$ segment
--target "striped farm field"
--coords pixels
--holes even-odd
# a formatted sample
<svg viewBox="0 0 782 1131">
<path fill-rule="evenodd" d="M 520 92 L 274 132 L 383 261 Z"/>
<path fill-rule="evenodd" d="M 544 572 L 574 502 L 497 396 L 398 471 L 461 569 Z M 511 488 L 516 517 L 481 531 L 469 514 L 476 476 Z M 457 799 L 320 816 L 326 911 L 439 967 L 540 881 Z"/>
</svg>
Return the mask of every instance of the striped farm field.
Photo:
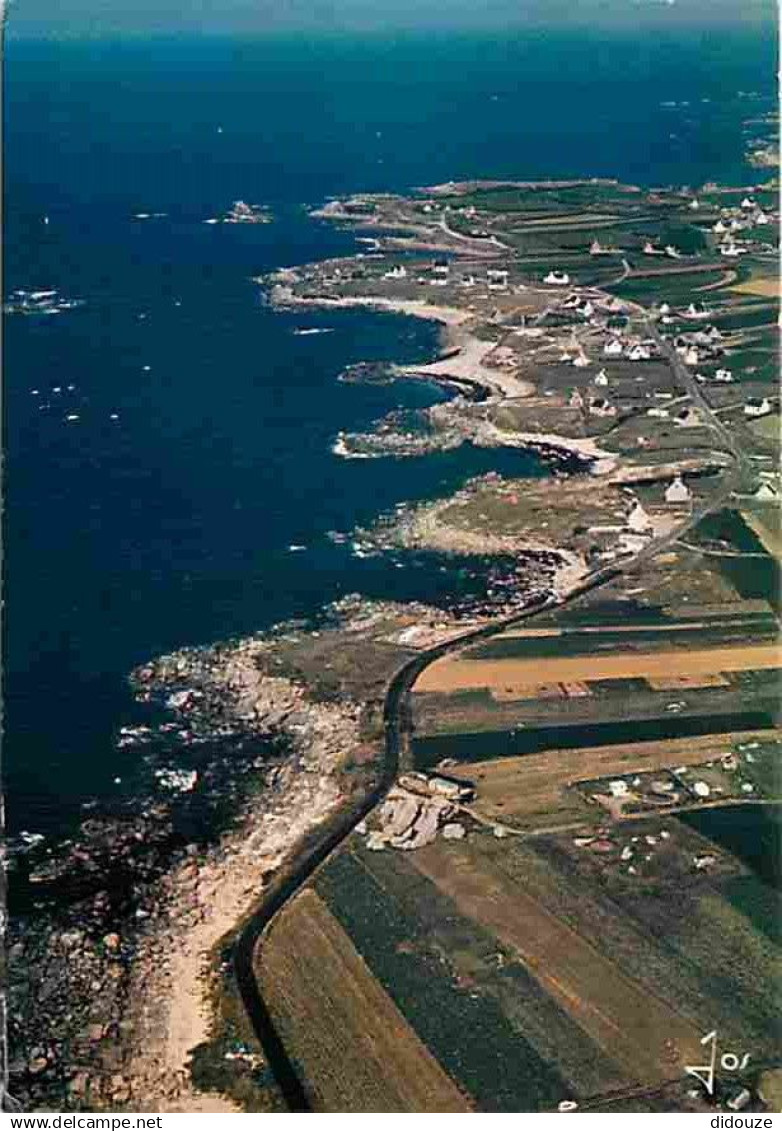
<svg viewBox="0 0 782 1131">
<path fill-rule="evenodd" d="M 470 1103 L 431 1054 L 353 947 L 351 940 L 313 889 L 305 889 L 275 922 L 260 950 L 259 981 L 267 1002 L 293 1058 L 306 1067 L 306 1083 L 316 1112 L 470 1112 Z"/>
<path fill-rule="evenodd" d="M 458 908 L 490 929 L 501 942 L 515 951 L 545 991 L 576 1021 L 597 1046 L 623 1069 L 628 1081 L 660 1082 L 681 1076 L 688 1056 L 696 1052 L 701 1034 L 696 1024 L 678 1012 L 673 1004 L 656 998 L 601 953 L 596 945 L 554 914 L 516 882 L 509 889 L 508 877 L 495 869 L 485 856 L 479 857 L 460 845 L 446 855 L 435 845 L 415 853 L 414 865 L 452 899 Z"/>
<path fill-rule="evenodd" d="M 759 644 L 736 647 L 719 647 L 704 649 L 686 649 L 637 653 L 617 651 L 613 653 L 544 658 L 483 660 L 446 656 L 429 665 L 414 685 L 415 692 L 444 692 L 480 688 L 496 689 L 507 695 L 517 688 L 521 689 L 545 683 L 624 678 L 652 678 L 778 668 L 782 657 L 777 644 Z"/>
</svg>

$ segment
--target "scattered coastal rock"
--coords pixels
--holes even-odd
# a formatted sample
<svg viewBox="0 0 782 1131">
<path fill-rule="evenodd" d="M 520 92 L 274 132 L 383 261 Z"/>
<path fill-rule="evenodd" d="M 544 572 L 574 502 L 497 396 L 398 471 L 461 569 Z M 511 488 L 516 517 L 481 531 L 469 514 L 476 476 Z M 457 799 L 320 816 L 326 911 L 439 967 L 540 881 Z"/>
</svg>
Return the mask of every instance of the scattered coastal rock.
<svg viewBox="0 0 782 1131">
<path fill-rule="evenodd" d="M 366 601 L 352 594 L 325 609 L 317 627 L 292 622 L 254 637 L 208 647 L 183 649 L 141 665 L 130 677 L 138 701 L 167 721 L 122 727 L 117 739 L 148 744 L 164 728 L 193 757 L 193 745 L 204 752 L 204 767 L 209 767 L 209 749 L 236 757 L 233 776 L 199 769 L 197 782 L 169 777 L 165 797 L 140 801 L 143 811 L 89 816 L 57 856 L 38 840 L 25 851 L 28 887 L 36 898 L 35 917 L 16 916 L 9 934 L 10 1091 L 24 1108 L 237 1111 L 238 1107 L 224 1096 L 196 1091 L 191 1076 L 191 1050 L 208 1042 L 213 1021 L 208 1004 L 215 953 L 298 841 L 371 780 L 383 730 L 373 713 L 389 674 L 412 650 L 397 638 L 412 627 L 434 640 L 464 628 L 452 616 L 424 605 Z M 213 789 L 223 799 L 203 813 L 212 834 L 193 837 L 195 806 L 206 805 Z M 336 662 L 349 650 L 365 658 L 359 672 L 354 662 L 340 671 Z M 233 1072 L 251 1074 L 246 1057 L 232 1058 Z M 166 775 L 183 773 L 169 766 Z"/>
</svg>

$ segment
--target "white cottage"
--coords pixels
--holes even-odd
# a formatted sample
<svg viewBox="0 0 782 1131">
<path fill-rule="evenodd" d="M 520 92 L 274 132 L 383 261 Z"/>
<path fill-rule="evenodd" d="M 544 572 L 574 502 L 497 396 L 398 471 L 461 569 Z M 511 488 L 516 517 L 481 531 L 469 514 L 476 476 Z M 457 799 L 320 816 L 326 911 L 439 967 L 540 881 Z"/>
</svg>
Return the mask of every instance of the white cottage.
<svg viewBox="0 0 782 1131">
<path fill-rule="evenodd" d="M 665 491 L 665 502 L 673 504 L 679 504 L 688 502 L 691 498 L 691 493 L 680 475 L 675 477 Z"/>
<path fill-rule="evenodd" d="M 708 317 L 709 312 L 705 305 L 701 302 L 691 302 L 686 309 L 687 318 L 696 319 Z"/>
<path fill-rule="evenodd" d="M 629 360 L 635 362 L 649 360 L 651 359 L 651 351 L 649 347 L 639 343 L 633 346 L 628 352 L 627 356 Z"/>
<path fill-rule="evenodd" d="M 753 418 L 761 417 L 772 413 L 772 405 L 768 398 L 751 398 L 746 401 L 744 407 L 744 412 L 745 416 Z"/>
<path fill-rule="evenodd" d="M 636 501 L 627 518 L 627 525 L 631 531 L 638 534 L 651 532 L 653 528 L 652 521 L 640 502 Z"/>
<path fill-rule="evenodd" d="M 616 406 L 612 404 L 605 398 L 596 398 L 590 401 L 589 408 L 590 413 L 596 416 L 605 417 L 610 417 L 615 416 L 617 411 Z"/>
</svg>

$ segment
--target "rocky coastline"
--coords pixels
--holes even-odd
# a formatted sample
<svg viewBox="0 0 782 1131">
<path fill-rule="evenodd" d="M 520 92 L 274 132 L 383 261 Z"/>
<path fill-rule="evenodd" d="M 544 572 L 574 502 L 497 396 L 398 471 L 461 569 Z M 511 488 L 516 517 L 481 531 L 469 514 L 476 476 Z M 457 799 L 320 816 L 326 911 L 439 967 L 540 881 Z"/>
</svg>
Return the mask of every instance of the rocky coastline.
<svg viewBox="0 0 782 1131">
<path fill-rule="evenodd" d="M 58 858 L 47 857 L 37 868 L 41 887 L 56 887 L 61 898 L 14 919 L 8 938 L 9 986 L 10 1092 L 24 1110 L 240 1110 L 224 1097 L 197 1092 L 191 1077 L 190 1051 L 210 1038 L 209 978 L 212 950 L 262 895 L 264 884 L 296 842 L 337 808 L 356 784 L 342 779 L 347 763 L 371 763 L 374 749 L 361 737 L 361 704 L 317 701 L 291 675 L 273 674 L 276 646 L 298 634 L 284 628 L 276 633 L 203 649 L 189 649 L 160 658 L 134 671 L 131 681 L 139 699 L 164 702 L 171 716 L 205 742 L 232 733 L 264 742 L 266 753 L 238 759 L 232 775 L 203 774 L 197 789 L 219 789 L 227 805 L 221 836 L 186 838 L 177 827 L 176 806 L 159 801 L 132 815 L 87 818 Z M 247 1063 L 238 1059 L 235 1070 L 247 1074 Z"/>
</svg>

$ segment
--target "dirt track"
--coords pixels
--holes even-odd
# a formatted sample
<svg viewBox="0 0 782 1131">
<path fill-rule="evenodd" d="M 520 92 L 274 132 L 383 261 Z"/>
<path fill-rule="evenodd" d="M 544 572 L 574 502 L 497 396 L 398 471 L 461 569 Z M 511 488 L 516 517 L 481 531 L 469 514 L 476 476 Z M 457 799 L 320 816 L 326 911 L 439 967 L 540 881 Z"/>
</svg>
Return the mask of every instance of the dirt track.
<svg viewBox="0 0 782 1131">
<path fill-rule="evenodd" d="M 583 749 L 548 750 L 542 753 L 462 763 L 448 772 L 476 784 L 479 795 L 472 809 L 486 820 L 504 822 L 523 828 L 553 827 L 581 820 L 588 822 L 595 820 L 595 811 L 589 808 L 579 794 L 566 788 L 575 782 L 611 775 L 624 775 L 704 762 L 725 752 L 738 742 L 777 737 L 777 731 L 754 731 L 670 740 L 619 744 Z"/>
</svg>

